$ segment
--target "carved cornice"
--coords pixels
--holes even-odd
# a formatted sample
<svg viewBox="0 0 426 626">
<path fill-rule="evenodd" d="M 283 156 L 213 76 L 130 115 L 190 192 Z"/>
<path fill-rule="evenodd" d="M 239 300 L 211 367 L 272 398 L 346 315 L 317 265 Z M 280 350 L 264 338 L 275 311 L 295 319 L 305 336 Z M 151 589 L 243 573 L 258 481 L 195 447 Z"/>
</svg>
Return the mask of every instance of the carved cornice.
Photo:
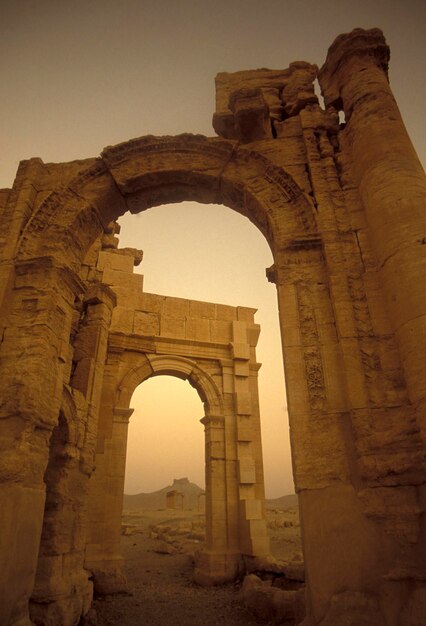
<svg viewBox="0 0 426 626">
<path fill-rule="evenodd" d="M 220 415 L 211 415 L 209 414 L 200 419 L 200 422 L 204 425 L 206 429 L 210 428 L 225 429 L 225 417 Z"/>
<path fill-rule="evenodd" d="M 134 411 L 134 409 L 130 408 L 123 408 L 115 407 L 113 410 L 113 423 L 123 423 L 127 424 L 128 423 L 130 418 Z"/>
<path fill-rule="evenodd" d="M 102 151 L 101 156 L 107 167 L 114 167 L 129 159 L 137 155 L 142 155 L 157 154 L 161 152 L 193 152 L 202 154 L 207 153 L 212 156 L 214 155 L 223 158 L 227 158 L 232 152 L 236 142 L 219 138 L 209 138 L 203 135 L 196 135 L 188 133 L 184 133 L 176 136 L 156 136 L 150 135 L 137 138 L 112 146 L 108 146 Z"/>
<path fill-rule="evenodd" d="M 179 355 L 186 351 L 187 347 L 188 356 L 198 358 L 216 359 L 227 358 L 230 354 L 229 342 L 224 343 L 169 337 L 163 337 L 159 336 L 153 337 L 133 335 L 126 335 L 122 333 L 111 332 L 109 335 L 108 345 L 111 352 L 120 352 L 125 350 L 146 353 Z"/>
</svg>

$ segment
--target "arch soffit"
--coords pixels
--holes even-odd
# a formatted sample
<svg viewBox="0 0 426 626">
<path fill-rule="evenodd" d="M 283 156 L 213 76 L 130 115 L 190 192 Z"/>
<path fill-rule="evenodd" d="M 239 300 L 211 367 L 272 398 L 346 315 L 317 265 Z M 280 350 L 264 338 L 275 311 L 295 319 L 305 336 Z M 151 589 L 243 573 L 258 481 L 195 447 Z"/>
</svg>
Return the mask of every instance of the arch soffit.
<svg viewBox="0 0 426 626">
<path fill-rule="evenodd" d="M 65 187 L 53 191 L 42 203 L 27 225 L 22 236 L 18 256 L 23 259 L 46 252 L 46 246 L 59 246 L 66 251 L 73 251 L 72 265 L 84 255 L 88 247 L 109 223 L 127 211 L 135 213 L 154 206 L 188 200 L 226 205 L 249 218 L 264 234 L 273 252 L 296 239 L 315 236 L 317 231 L 314 206 L 288 173 L 264 156 L 234 141 L 186 134 L 172 137 L 147 136 L 106 148 L 99 159 L 82 162 L 82 169 Z"/>
<path fill-rule="evenodd" d="M 223 416 L 224 406 L 222 392 L 210 375 L 194 361 L 186 358 L 169 355 L 151 355 L 145 355 L 144 362 L 137 366 L 131 368 L 126 372 L 118 386 L 116 400 L 117 405 L 121 408 L 128 408 L 133 394 L 137 386 L 149 378 L 160 375 L 170 375 L 188 381 L 196 390 L 205 406 L 206 414 Z"/>
</svg>

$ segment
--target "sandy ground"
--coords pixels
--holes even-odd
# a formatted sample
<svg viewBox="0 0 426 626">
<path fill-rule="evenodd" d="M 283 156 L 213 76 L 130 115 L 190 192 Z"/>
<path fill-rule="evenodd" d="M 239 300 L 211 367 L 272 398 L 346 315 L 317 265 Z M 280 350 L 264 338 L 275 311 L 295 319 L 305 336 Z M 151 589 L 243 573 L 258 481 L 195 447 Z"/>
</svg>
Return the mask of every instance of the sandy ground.
<svg viewBox="0 0 426 626">
<path fill-rule="evenodd" d="M 104 597 L 96 600 L 88 623 L 98 626 L 243 626 L 250 626 L 262 623 L 244 608 L 239 597 L 240 583 L 217 587 L 204 588 L 192 583 L 193 553 L 202 548 L 204 536 L 204 516 L 190 511 L 158 510 L 124 512 L 122 546 L 130 594 Z M 297 508 L 284 510 L 276 509 L 268 510 L 268 524 L 271 541 L 272 554 L 279 560 L 291 561 L 301 559 L 300 532 Z"/>
</svg>

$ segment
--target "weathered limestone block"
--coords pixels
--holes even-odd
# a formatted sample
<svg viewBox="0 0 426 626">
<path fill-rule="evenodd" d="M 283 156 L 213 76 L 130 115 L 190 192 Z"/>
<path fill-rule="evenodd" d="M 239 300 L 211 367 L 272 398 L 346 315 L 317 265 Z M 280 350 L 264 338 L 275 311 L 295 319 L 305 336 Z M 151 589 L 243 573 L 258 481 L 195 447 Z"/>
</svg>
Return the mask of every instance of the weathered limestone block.
<svg viewBox="0 0 426 626">
<path fill-rule="evenodd" d="M 244 578 L 241 594 L 245 606 L 259 618 L 263 621 L 278 624 L 295 624 L 295 609 L 297 592 L 279 589 L 271 586 L 271 581 L 264 582 L 254 574 L 250 574 Z"/>
<path fill-rule="evenodd" d="M 357 409 L 352 412 L 352 422 L 354 426 L 355 436 L 354 444 L 359 457 L 360 472 L 364 479 L 373 485 L 405 485 L 423 483 L 422 470 L 425 460 L 425 452 L 419 434 L 419 429 L 412 411 L 408 411 L 403 407 L 389 407 L 385 409 Z"/>
<path fill-rule="evenodd" d="M 216 86 L 216 112 L 213 118 L 213 127 L 218 135 L 224 137 L 231 139 L 235 139 L 236 135 L 234 121 L 234 117 L 229 107 L 229 103 L 231 94 L 239 89 L 258 89 L 265 90 L 265 99 L 268 103 L 271 101 L 274 117 L 276 117 L 277 109 L 277 105 L 275 97 L 275 93 L 279 94 L 283 85 L 288 78 L 288 70 L 279 71 L 265 70 L 242 71 L 233 73 L 221 73 L 217 75 L 215 80 Z M 274 95 L 271 99 L 271 89 Z"/>
<path fill-rule="evenodd" d="M 229 344 L 232 339 L 232 328 L 228 321 L 226 321 L 219 319 L 209 320 L 209 332 L 211 341 L 214 342 L 226 343 Z"/>
<path fill-rule="evenodd" d="M 30 624 L 28 616 L 28 600 L 33 590 L 38 546 L 42 529 L 45 494 L 38 489 L 30 488 L 20 485 L 4 483 L 0 487 L 0 554 L 2 558 L 2 563 L 0 569 L 0 624 L 13 624 L 20 619 L 23 624 Z"/>
<path fill-rule="evenodd" d="M 185 335 L 187 339 L 192 339 L 196 341 L 203 341 L 208 342 L 211 340 L 210 333 L 210 324 L 208 318 L 187 318 L 185 325 Z"/>
<path fill-rule="evenodd" d="M 299 492 L 302 534 L 304 541 L 304 553 L 311 620 L 313 624 L 321 623 L 328 610 L 329 603 L 336 589 L 347 589 L 356 592 L 362 589 L 378 590 L 383 575 L 389 563 L 390 538 L 381 533 L 377 526 L 365 516 L 362 505 L 351 485 L 338 484 L 322 489 L 309 489 Z"/>
<path fill-rule="evenodd" d="M 149 312 L 141 311 L 135 311 L 133 321 L 133 325 L 132 332 L 136 334 L 153 335 L 158 336 L 160 333 L 160 317 L 158 314 Z"/>
<path fill-rule="evenodd" d="M 259 140 L 272 137 L 272 133 L 269 115 L 269 108 L 264 98 L 260 89 L 241 89 L 231 94 L 229 103 L 229 107 L 234 115 L 234 123 L 236 138 L 243 143 L 250 143 Z"/>
<path fill-rule="evenodd" d="M 268 112 L 268 126 L 263 124 L 262 105 L 251 107 L 252 112 L 257 109 L 259 115 L 252 119 L 253 129 L 257 128 L 253 136 L 252 141 L 271 135 L 271 124 L 279 124 L 282 119 L 296 114 L 308 104 L 317 102 L 317 98 L 314 93 L 313 81 L 319 68 L 304 62 L 294 62 L 285 71 L 262 69 L 229 73 L 221 73 L 216 76 L 216 111 L 213 118 L 213 127 L 218 135 L 231 139 L 238 138 L 244 142 L 249 141 L 250 133 L 241 135 L 241 125 L 235 113 L 233 100 L 234 94 L 240 93 L 260 97 L 267 104 Z M 247 112 L 250 107 L 245 107 Z"/>
<path fill-rule="evenodd" d="M 363 504 L 365 514 L 369 517 L 381 522 L 382 526 L 387 533 L 395 536 L 409 543 L 417 543 L 419 538 L 420 524 L 420 516 L 423 512 L 418 503 L 416 489 L 415 487 L 380 488 L 376 488 L 370 489 L 364 489 L 357 493 Z"/>
<path fill-rule="evenodd" d="M 288 82 L 283 88 L 281 95 L 284 107 L 284 111 L 287 117 L 293 116 L 300 112 L 307 104 L 316 104 L 318 100 L 314 92 L 314 88 L 313 81 L 315 80 L 318 69 L 317 67 L 304 62 L 297 62 L 290 65 L 292 71 Z"/>
</svg>

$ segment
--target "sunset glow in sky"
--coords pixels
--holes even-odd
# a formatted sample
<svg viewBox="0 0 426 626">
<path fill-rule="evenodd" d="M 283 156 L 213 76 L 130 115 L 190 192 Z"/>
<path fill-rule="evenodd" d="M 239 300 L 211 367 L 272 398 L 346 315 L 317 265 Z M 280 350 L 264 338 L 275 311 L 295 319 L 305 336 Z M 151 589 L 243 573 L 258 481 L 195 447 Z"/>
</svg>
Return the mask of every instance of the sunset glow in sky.
<svg viewBox="0 0 426 626">
<path fill-rule="evenodd" d="M 426 162 L 426 129 L 424 107 L 426 99 L 426 2 L 422 0 L 304 0 L 78 0 L 67 2 L 60 0 L 3 0 L 0 4 L 0 64 L 3 92 L 0 102 L 0 187 L 11 187 L 19 161 L 36 156 L 49 163 L 96 157 L 104 147 L 147 134 L 160 135 L 190 132 L 213 136 L 211 121 L 215 105 L 214 77 L 218 72 L 260 68 L 284 69 L 293 61 L 304 60 L 321 66 L 335 37 L 356 27 L 381 27 L 391 48 L 390 83 L 421 161 Z M 263 235 L 245 218 L 227 208 L 184 203 L 180 205 L 158 207 L 135 216 L 127 215 L 121 219 L 121 245 L 144 249 L 144 259 L 138 270 L 145 275 L 144 291 L 161 294 L 257 308 L 256 320 L 262 327 L 256 356 L 262 364 L 259 381 L 267 496 L 277 497 L 293 490 L 275 286 L 266 281 L 265 268 L 272 264 L 272 256 Z M 133 396 L 126 484 L 126 492 L 153 491 L 183 476 L 202 485 L 204 456 L 203 428 L 199 422 L 204 410 L 195 390 L 182 380 L 159 377 L 142 384 Z"/>
</svg>

